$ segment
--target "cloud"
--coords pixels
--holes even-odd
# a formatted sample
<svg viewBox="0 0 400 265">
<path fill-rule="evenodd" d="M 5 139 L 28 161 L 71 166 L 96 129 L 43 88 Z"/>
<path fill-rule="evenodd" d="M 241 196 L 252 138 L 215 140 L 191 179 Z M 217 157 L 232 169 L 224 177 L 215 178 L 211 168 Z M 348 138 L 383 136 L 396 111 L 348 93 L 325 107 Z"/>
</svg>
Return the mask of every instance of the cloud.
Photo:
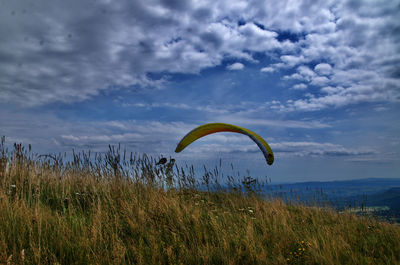
<svg viewBox="0 0 400 265">
<path fill-rule="evenodd" d="M 328 94 L 337 94 L 341 92 L 342 91 L 344 91 L 344 88 L 343 87 L 339 87 L 325 86 L 327 87 L 322 87 L 320 91 Z"/>
<path fill-rule="evenodd" d="M 166 102 L 162 103 L 135 103 L 131 104 L 123 103 L 122 105 L 125 107 L 144 108 L 148 109 L 157 108 L 165 108 L 178 109 L 186 111 L 197 111 L 202 115 L 202 120 L 206 123 L 207 114 L 212 114 L 210 122 L 217 120 L 235 124 L 248 125 L 265 126 L 277 128 L 292 128 L 313 129 L 330 128 L 331 125 L 318 120 L 300 120 L 274 119 L 260 119 L 254 118 L 252 114 L 257 113 L 263 113 L 272 105 L 278 108 L 282 104 L 278 101 L 274 101 L 262 104 L 258 102 L 243 102 L 240 104 L 232 104 L 234 105 L 227 104 L 216 107 L 211 105 L 201 105 L 178 103 L 170 103 Z"/>
<path fill-rule="evenodd" d="M 38 105 L 57 101 L 70 102 L 86 100 L 106 90 L 118 88 L 124 89 L 136 86 L 145 87 L 160 87 L 168 80 L 150 78 L 148 73 L 164 72 L 169 73 L 198 73 L 203 69 L 220 65 L 224 58 L 230 57 L 255 62 L 252 52 L 263 52 L 288 45 L 277 42 L 275 32 L 260 28 L 251 22 L 239 26 L 236 19 L 237 15 L 250 8 L 247 4 L 215 3 L 197 3 L 193 1 L 179 1 L 169 0 L 144 2 L 140 1 L 129 1 L 116 3 L 107 1 L 87 2 L 72 0 L 67 3 L 57 3 L 47 0 L 38 0 L 34 4 L 26 6 L 19 2 L 7 2 L 2 7 L 1 25 L 0 34 L 8 38 L 0 44 L 0 65 L 2 90 L 0 100 L 7 102 L 15 102 L 25 105 Z"/>
<path fill-rule="evenodd" d="M 317 1 L 311 4 L 306 1 L 269 1 L 263 0 L 241 1 L 179 1 L 175 0 L 127 1 L 120 2 L 102 1 L 90 2 L 75 0 L 64 2 L 45 0 L 38 0 L 28 5 L 19 1 L 7 1 L 3 3 L 0 19 L 0 34 L 7 37 L 0 44 L 0 81 L 1 87 L 0 102 L 17 102 L 22 105 L 37 105 L 56 102 L 72 102 L 85 100 L 111 89 L 129 89 L 133 87 L 161 87 L 169 80 L 164 76 L 175 73 L 198 74 L 201 70 L 223 64 L 225 59 L 257 62 L 255 54 L 260 53 L 273 60 L 275 64 L 265 66 L 261 71 L 270 73 L 280 69 L 295 71 L 286 74 L 284 80 L 301 81 L 316 87 L 315 99 L 300 98 L 297 103 L 301 108 L 288 104 L 285 110 L 304 110 L 337 107 L 358 102 L 399 101 L 400 38 L 399 23 L 400 10 L 397 1 Z M 328 86 L 339 87 L 345 90 L 328 96 L 318 90 Z M 227 67 L 241 70 L 240 62 Z M 161 78 L 155 79 L 148 73 L 161 73 Z M 345 97 L 345 99 L 332 104 L 334 97 Z"/>
<path fill-rule="evenodd" d="M 314 111 L 324 109 L 330 107 L 336 108 L 341 107 L 347 105 L 354 104 L 362 102 L 389 102 L 399 100 L 395 98 L 398 96 L 390 91 L 376 91 L 369 93 L 363 92 L 370 89 L 368 87 L 356 86 L 351 89 L 347 89 L 340 91 L 342 92 L 328 94 L 328 95 L 316 97 L 309 95 L 309 98 L 292 101 L 288 101 L 288 104 L 280 110 L 284 111 Z M 329 87 L 323 87 L 323 92 L 327 91 Z"/>
<path fill-rule="evenodd" d="M 337 144 L 329 143 L 307 142 L 278 142 L 270 141 L 269 143 L 276 157 L 282 158 L 305 157 L 344 157 L 346 161 L 371 159 L 371 157 L 375 157 L 379 154 L 377 151 L 370 149 L 347 148 Z M 231 157 L 236 155 L 244 160 L 250 158 L 243 154 L 252 154 L 259 159 L 263 159 L 258 146 L 246 137 L 238 137 L 232 136 L 216 137 L 219 135 L 214 135 L 196 144 L 196 148 L 190 148 L 181 156 L 193 157 L 194 155 L 199 158 L 204 158 L 206 153 L 208 157 L 219 156 L 223 153 L 229 154 L 230 158 Z"/>
<path fill-rule="evenodd" d="M 260 70 L 262 72 L 271 73 L 275 71 L 275 69 L 271 67 L 265 67 Z"/>
<path fill-rule="evenodd" d="M 307 85 L 303 83 L 301 83 L 294 85 L 292 88 L 295 90 L 305 90 L 307 87 Z"/>
<path fill-rule="evenodd" d="M 230 70 L 242 70 L 244 67 L 245 66 L 241 63 L 237 63 L 239 62 L 232 64 L 227 66 L 227 69 Z"/>
<path fill-rule="evenodd" d="M 39 115 L 35 113 L 28 114 L 17 111 L 7 111 L 1 111 L 6 115 L 0 115 L 0 124 L 7 124 L 7 126 L 0 128 L 0 135 L 5 135 L 7 143 L 20 142 L 25 145 L 32 144 L 34 151 L 40 153 L 69 152 L 73 149 L 78 150 L 90 150 L 94 152 L 103 152 L 107 150 L 109 144 L 114 145 L 121 143 L 121 145 L 132 151 L 152 155 L 171 153 L 174 149 L 177 142 L 181 137 L 196 126 L 196 124 L 177 122 L 167 122 L 135 120 L 86 121 L 76 120 L 72 121 L 59 119 L 56 115 L 44 112 Z M 29 133 L 26 133 L 26 128 L 29 128 Z"/>
<path fill-rule="evenodd" d="M 280 57 L 280 58 L 285 65 L 290 68 L 295 66 L 304 61 L 304 57 L 302 56 L 284 55 Z"/>
<path fill-rule="evenodd" d="M 315 120 L 281 120 L 273 119 L 275 120 L 261 119 L 257 119 L 245 117 L 241 117 L 236 115 L 234 116 L 226 116 L 228 115 L 222 117 L 225 122 L 241 125 L 264 126 L 274 128 L 292 128 L 313 129 L 317 129 L 330 128 L 332 125 Z"/>
<path fill-rule="evenodd" d="M 312 81 L 316 76 L 316 75 L 309 67 L 305 66 L 299 66 L 297 69 L 297 73 L 301 75 L 303 80 L 310 81 Z"/>
<path fill-rule="evenodd" d="M 271 143 L 271 148 L 277 153 L 281 153 L 284 157 L 286 153 L 291 156 L 327 156 L 340 157 L 344 156 L 359 157 L 357 156 L 363 157 L 377 154 L 377 152 L 371 149 L 353 148 L 347 148 L 341 145 L 330 143 L 306 142 L 281 142 L 277 143 Z"/>
<path fill-rule="evenodd" d="M 271 64 L 271 65 L 267 67 L 263 67 L 260 71 L 262 72 L 271 73 L 287 67 L 284 63 L 274 63 L 276 64 Z"/>
<path fill-rule="evenodd" d="M 314 71 L 321 75 L 328 75 L 332 72 L 332 68 L 331 65 L 324 63 L 319 63 L 321 64 L 317 64 L 314 68 Z"/>
<path fill-rule="evenodd" d="M 318 87 L 323 86 L 329 84 L 330 81 L 331 80 L 324 76 L 317 76 L 319 77 L 314 77 L 310 83 L 310 84 L 316 86 L 320 86 Z"/>
<path fill-rule="evenodd" d="M 303 77 L 305 76 L 303 76 L 298 73 L 294 73 L 290 75 L 286 75 L 282 77 L 284 78 L 281 79 L 288 80 L 293 80 L 308 81 Z"/>
<path fill-rule="evenodd" d="M 132 103 L 134 104 L 127 103 L 123 103 L 122 106 L 127 107 L 133 107 L 150 109 L 157 108 L 167 108 L 185 110 L 193 110 L 201 112 L 207 112 L 217 114 L 221 114 L 228 113 L 233 110 L 232 109 L 233 107 L 228 105 L 223 107 L 217 107 L 209 105 L 196 105 L 192 104 L 178 103 L 165 102 L 163 103 Z"/>
<path fill-rule="evenodd" d="M 381 5 L 374 2 L 346 1 L 338 4 L 333 1 L 335 8 L 329 8 L 329 13 L 321 6 L 325 13 L 321 25 L 326 24 L 318 29 L 314 28 L 314 32 L 309 31 L 305 38 L 298 40 L 299 49 L 280 58 L 289 67 L 297 67 L 295 72 L 284 76 L 283 80 L 306 82 L 317 88 L 311 98 L 305 94 L 303 98 L 293 100 L 280 109 L 287 111 L 302 111 L 319 110 L 327 108 L 335 108 L 363 102 L 400 102 L 400 76 L 395 69 L 399 69 L 400 63 L 398 56 L 400 49 L 396 43 L 400 38 L 400 33 L 398 29 L 400 25 L 396 17 L 400 15 L 400 11 L 395 1 L 388 1 Z M 314 64 L 313 71 L 309 68 Z"/>
</svg>

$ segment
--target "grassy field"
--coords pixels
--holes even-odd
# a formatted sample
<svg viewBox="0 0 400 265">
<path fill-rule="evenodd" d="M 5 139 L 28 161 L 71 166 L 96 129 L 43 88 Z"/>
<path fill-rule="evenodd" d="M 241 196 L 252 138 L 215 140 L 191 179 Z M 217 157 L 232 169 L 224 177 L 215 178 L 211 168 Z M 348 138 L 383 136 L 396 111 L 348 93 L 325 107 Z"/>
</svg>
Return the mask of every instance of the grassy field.
<svg viewBox="0 0 400 265">
<path fill-rule="evenodd" d="M 330 209 L 322 209 L 284 204 L 281 200 L 263 200 L 251 189 L 244 193 L 237 191 L 199 191 L 191 169 L 175 167 L 173 159 L 162 165 L 156 165 L 156 161 L 146 156 L 136 157 L 112 148 L 104 155 L 76 154 L 71 162 L 64 162 L 62 155 L 42 156 L 35 155 L 20 145 L 16 145 L 10 152 L 1 145 L 0 164 L 0 264 L 400 264 L 400 228 L 394 225 L 349 214 L 340 214 Z M 210 181 L 211 172 L 202 177 L 203 184 Z M 240 182 L 245 186 L 252 182 Z"/>
</svg>

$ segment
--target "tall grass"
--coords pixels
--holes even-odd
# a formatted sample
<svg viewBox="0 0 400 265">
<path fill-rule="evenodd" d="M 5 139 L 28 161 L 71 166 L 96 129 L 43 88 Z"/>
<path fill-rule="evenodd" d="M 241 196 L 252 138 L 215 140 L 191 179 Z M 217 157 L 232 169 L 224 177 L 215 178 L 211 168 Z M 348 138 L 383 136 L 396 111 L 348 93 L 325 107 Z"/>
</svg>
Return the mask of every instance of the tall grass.
<svg viewBox="0 0 400 265">
<path fill-rule="evenodd" d="M 263 200 L 255 190 L 257 182 L 248 176 L 237 182 L 229 175 L 230 190 L 210 189 L 212 183 L 219 183 L 216 177 L 221 175 L 217 169 L 206 171 L 197 181 L 192 167 L 178 167 L 173 159 L 169 159 L 166 164 L 156 165 L 156 160 L 150 157 L 128 154 L 117 147 L 111 147 L 106 154 L 74 153 L 71 161 L 66 161 L 64 155 L 35 155 L 29 149 L 15 143 L 13 150 L 7 150 L 2 139 L 0 150 L 0 264 L 400 264 L 400 229 L 394 225 L 349 214 L 341 215 L 328 208 L 322 210 L 301 205 L 289 205 L 278 199 Z"/>
</svg>

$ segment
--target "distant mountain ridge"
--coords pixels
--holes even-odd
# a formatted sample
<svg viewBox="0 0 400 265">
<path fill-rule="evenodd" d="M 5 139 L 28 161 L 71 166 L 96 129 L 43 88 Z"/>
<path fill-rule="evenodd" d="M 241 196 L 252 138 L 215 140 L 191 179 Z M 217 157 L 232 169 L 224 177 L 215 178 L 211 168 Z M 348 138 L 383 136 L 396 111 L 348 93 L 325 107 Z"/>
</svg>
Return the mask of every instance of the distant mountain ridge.
<svg viewBox="0 0 400 265">
<path fill-rule="evenodd" d="M 331 184 L 340 185 L 357 184 L 355 183 L 362 184 L 373 184 L 396 185 L 394 186 L 400 185 L 400 177 L 398 178 L 362 178 L 358 179 L 342 180 L 320 181 L 314 181 L 298 182 L 278 183 L 274 183 L 270 185 L 312 185 Z"/>
<path fill-rule="evenodd" d="M 367 205 L 382 206 L 389 206 L 393 212 L 400 212 L 400 186 L 398 187 L 394 187 L 387 190 L 383 192 L 372 195 L 367 198 Z"/>
<path fill-rule="evenodd" d="M 346 207 L 371 206 L 388 206 L 393 213 L 400 216 L 400 178 L 367 178 L 363 179 L 344 180 L 330 181 L 314 181 L 290 183 L 274 184 L 268 185 L 262 188 L 270 197 L 281 197 L 286 200 L 299 200 L 303 202 L 307 202 L 328 203 L 335 207 L 342 208 Z"/>
</svg>

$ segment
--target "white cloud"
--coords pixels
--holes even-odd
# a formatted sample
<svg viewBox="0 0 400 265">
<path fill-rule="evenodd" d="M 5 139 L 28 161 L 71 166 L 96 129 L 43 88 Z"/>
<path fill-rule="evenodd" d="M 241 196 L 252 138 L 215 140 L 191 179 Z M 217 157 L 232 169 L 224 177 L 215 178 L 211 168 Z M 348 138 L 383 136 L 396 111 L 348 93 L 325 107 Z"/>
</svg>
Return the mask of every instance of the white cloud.
<svg viewBox="0 0 400 265">
<path fill-rule="evenodd" d="M 287 67 L 293 67 L 303 62 L 304 61 L 304 57 L 302 56 L 284 55 L 280 57 L 280 58 Z"/>
<path fill-rule="evenodd" d="M 316 86 L 322 86 L 327 85 L 330 81 L 331 80 L 324 76 L 318 76 L 311 79 L 313 80 L 309 83 Z"/>
<path fill-rule="evenodd" d="M 298 67 L 297 72 L 313 85 L 321 88 L 321 91 L 330 95 L 317 95 L 313 98 L 295 100 L 287 106 L 286 110 L 318 110 L 330 107 L 338 107 L 361 102 L 392 102 L 400 100 L 399 85 L 394 84 L 393 79 L 398 79 L 400 76 L 395 74 L 394 68 L 398 68 L 400 64 L 395 55 L 400 50 L 394 45 L 400 36 L 393 28 L 396 23 L 400 26 L 398 22 L 394 23 L 394 17 L 400 15 L 398 9 L 392 9 L 394 2 L 387 2 L 382 6 L 377 6 L 372 2 L 355 2 L 359 8 L 347 4 L 339 5 L 335 10 L 337 21 L 336 31 L 322 34 L 318 33 L 308 34 L 303 43 L 304 47 L 300 52 L 298 56 L 304 55 L 304 62 L 310 62 L 321 59 L 329 63 L 319 63 L 313 68 L 318 75 L 307 74 Z M 391 58 L 388 69 L 384 66 L 375 67 L 374 65 L 381 65 L 382 59 L 387 57 L 386 61 Z M 380 14 L 377 18 L 377 13 L 371 15 L 376 11 Z M 376 10 L 371 12 L 366 10 Z"/>
<path fill-rule="evenodd" d="M 307 87 L 307 85 L 303 83 L 299 83 L 299 84 L 294 85 L 292 88 L 296 90 L 305 90 Z"/>
<path fill-rule="evenodd" d="M 283 156 L 300 156 L 355 156 L 353 157 L 361 156 L 361 157 L 365 156 L 376 155 L 377 151 L 371 149 L 355 148 L 347 148 L 341 145 L 337 144 L 329 143 L 307 142 L 280 142 L 278 143 L 271 143 L 271 148 L 275 149 L 273 151 Z"/>
<path fill-rule="evenodd" d="M 314 68 L 314 71 L 321 75 L 328 75 L 332 72 L 332 68 L 329 64 L 323 63 L 319 63 L 321 64 L 317 64 Z"/>
<path fill-rule="evenodd" d="M 311 79 L 317 76 L 316 75 L 309 67 L 305 66 L 299 66 L 297 69 L 297 71 L 303 78 L 304 79 L 308 81 L 309 81 L 313 80 Z"/>
<path fill-rule="evenodd" d="M 306 81 L 306 78 L 298 73 L 295 73 L 291 75 L 287 75 L 282 78 L 285 80 L 302 80 Z"/>
<path fill-rule="evenodd" d="M 201 112 L 206 112 L 222 114 L 231 112 L 233 107 L 228 105 L 219 107 L 219 108 L 214 106 L 208 105 L 199 105 L 180 103 L 162 102 L 164 103 L 132 103 L 134 104 L 127 103 L 123 103 L 121 104 L 125 107 L 134 107 L 150 109 L 155 108 L 169 108 L 185 110 L 195 110 Z"/>
<path fill-rule="evenodd" d="M 227 69 L 230 70 L 242 70 L 244 67 L 245 66 L 241 63 L 237 63 L 239 62 L 232 64 L 227 66 Z"/>
<path fill-rule="evenodd" d="M 276 70 L 272 67 L 265 67 L 260 70 L 262 72 L 271 73 L 275 71 Z"/>
<path fill-rule="evenodd" d="M 57 101 L 70 102 L 88 99 L 112 87 L 129 88 L 134 86 L 159 87 L 169 81 L 165 78 L 154 80 L 147 73 L 199 73 L 204 69 L 222 64 L 225 59 L 255 62 L 254 54 L 258 52 L 271 57 L 277 64 L 262 68 L 261 72 L 272 72 L 282 68 L 288 69 L 293 68 L 296 72 L 283 78 L 301 80 L 321 88 L 329 86 L 344 88 L 340 95 L 347 97 L 338 106 L 355 102 L 393 101 L 399 101 L 400 35 L 398 28 L 400 27 L 398 1 L 316 1 L 310 4 L 306 1 L 272 1 L 262 0 L 240 1 L 184 1 L 162 0 L 113 2 L 109 1 L 88 2 L 76 0 L 64 1 L 37 0 L 33 5 L 18 1 L 4 1 L 0 13 L 0 34 L 7 37 L 0 42 L 1 101 L 32 105 L 43 104 Z M 323 95 L 312 100 L 300 99 L 299 105 L 310 105 L 311 110 L 318 104 L 322 109 L 332 105 L 322 103 L 328 100 Z M 238 62 L 227 68 L 243 69 Z M 379 98 L 373 91 L 383 94 Z"/>
<path fill-rule="evenodd" d="M 321 88 L 321 92 L 323 92 L 329 94 L 337 94 L 344 90 L 344 88 L 342 87 L 337 87 L 328 86 Z"/>
<path fill-rule="evenodd" d="M 351 89 L 344 89 L 340 87 L 336 88 L 330 87 L 326 87 L 322 88 L 323 93 L 324 92 L 329 94 L 317 97 L 313 96 L 305 99 L 301 99 L 288 102 L 288 104 L 278 110 L 282 111 L 314 111 L 324 109 L 330 107 L 334 108 L 341 107 L 346 105 L 353 104 L 361 102 L 390 102 L 396 100 L 395 96 L 396 95 L 389 91 L 376 91 L 369 93 L 364 92 L 365 87 L 356 87 L 356 86 Z"/>
<path fill-rule="evenodd" d="M 270 141 L 269 143 L 274 152 L 275 156 L 280 158 L 297 157 L 345 157 L 348 159 L 367 159 L 376 156 L 379 152 L 372 149 L 354 148 L 347 148 L 338 144 L 329 143 L 307 142 L 304 141 L 294 142 L 281 141 L 283 142 Z M 186 150 L 186 155 L 191 156 L 196 153 L 196 157 L 202 157 L 205 153 L 212 157 L 216 152 L 217 154 L 226 153 L 233 155 L 239 153 L 242 158 L 244 153 L 255 153 L 260 160 L 261 158 L 259 148 L 246 137 L 233 137 L 235 136 L 218 137 L 215 135 L 207 138 L 198 143 L 196 147 Z M 229 145 L 225 143 L 229 141 Z"/>
<path fill-rule="evenodd" d="M 288 66 L 283 63 L 274 63 L 276 64 L 272 64 L 267 67 L 262 68 L 260 71 L 262 72 L 271 73 L 279 70 L 284 68 L 288 68 L 286 67 Z"/>
</svg>

